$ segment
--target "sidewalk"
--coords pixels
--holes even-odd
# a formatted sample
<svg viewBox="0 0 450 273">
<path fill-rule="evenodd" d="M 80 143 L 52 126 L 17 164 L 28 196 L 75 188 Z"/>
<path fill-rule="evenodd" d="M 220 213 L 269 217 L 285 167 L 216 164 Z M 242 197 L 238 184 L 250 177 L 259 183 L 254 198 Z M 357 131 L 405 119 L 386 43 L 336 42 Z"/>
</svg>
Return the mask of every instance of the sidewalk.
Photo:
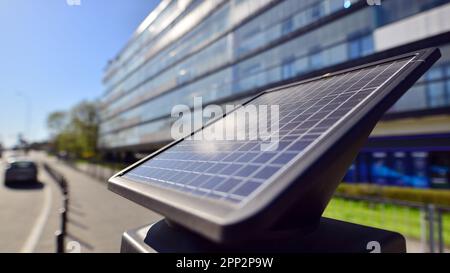
<svg viewBox="0 0 450 273">
<path fill-rule="evenodd" d="M 88 175 L 76 170 L 57 160 L 42 154 L 40 159 L 45 161 L 58 171 L 64 175 L 69 184 L 70 197 L 70 201 L 68 229 L 69 237 L 67 241 L 75 241 L 81 243 L 81 252 L 119 252 L 122 233 L 127 230 L 148 224 L 160 220 L 161 216 L 111 192 L 106 187 L 106 183 L 101 183 Z"/>
</svg>

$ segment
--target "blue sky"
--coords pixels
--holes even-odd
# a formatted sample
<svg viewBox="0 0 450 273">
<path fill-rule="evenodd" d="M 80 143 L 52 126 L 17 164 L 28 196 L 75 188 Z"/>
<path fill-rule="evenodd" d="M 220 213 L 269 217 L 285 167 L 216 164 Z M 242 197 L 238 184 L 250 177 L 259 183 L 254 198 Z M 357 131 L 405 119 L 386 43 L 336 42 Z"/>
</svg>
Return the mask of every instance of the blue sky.
<svg viewBox="0 0 450 273">
<path fill-rule="evenodd" d="M 47 138 L 46 118 L 49 113 L 56 110 L 66 110 L 81 100 L 98 98 L 104 92 L 101 81 L 103 70 L 108 60 L 114 57 L 126 43 L 139 24 L 157 4 L 160 0 L 81 0 L 81 6 L 69 6 L 65 0 L 0 0 L 0 30 L 1 36 L 0 53 L 0 142 L 7 146 L 15 144 L 18 134 L 23 133 L 27 139 L 40 140 Z"/>
</svg>

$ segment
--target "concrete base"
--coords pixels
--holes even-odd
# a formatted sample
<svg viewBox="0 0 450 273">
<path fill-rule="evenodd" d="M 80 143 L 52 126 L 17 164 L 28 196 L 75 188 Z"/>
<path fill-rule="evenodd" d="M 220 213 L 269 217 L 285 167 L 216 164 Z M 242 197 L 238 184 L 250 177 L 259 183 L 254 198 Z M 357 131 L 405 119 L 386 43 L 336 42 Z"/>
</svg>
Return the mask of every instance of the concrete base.
<svg viewBox="0 0 450 273">
<path fill-rule="evenodd" d="M 249 242 L 244 242 L 239 245 L 229 245 L 225 246 L 216 244 L 186 230 L 171 226 L 164 220 L 155 223 L 147 226 L 125 232 L 122 238 L 121 253 L 200 253 L 229 252 L 252 253 L 256 252 L 263 253 L 367 253 L 371 252 L 394 253 L 406 253 L 406 245 L 405 238 L 398 233 L 340 221 L 327 218 L 322 218 L 317 230 L 307 235 L 293 236 L 284 240 Z"/>
</svg>

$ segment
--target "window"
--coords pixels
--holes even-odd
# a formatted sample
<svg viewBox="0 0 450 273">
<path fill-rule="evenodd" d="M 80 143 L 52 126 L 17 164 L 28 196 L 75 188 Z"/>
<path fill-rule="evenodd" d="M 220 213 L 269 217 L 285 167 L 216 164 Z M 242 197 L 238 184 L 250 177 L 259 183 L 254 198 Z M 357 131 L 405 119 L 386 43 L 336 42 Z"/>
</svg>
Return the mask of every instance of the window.
<svg viewBox="0 0 450 273">
<path fill-rule="evenodd" d="M 416 85 L 411 88 L 407 93 L 405 93 L 395 105 L 393 109 L 393 110 L 398 112 L 405 111 L 411 111 L 425 109 L 427 108 L 427 99 L 425 85 L 423 84 L 419 84 L 421 85 Z"/>
<path fill-rule="evenodd" d="M 260 65 L 259 63 L 255 63 L 250 65 L 249 66 L 242 69 L 240 74 L 240 78 L 244 78 L 253 75 L 260 70 Z"/>
<path fill-rule="evenodd" d="M 427 167 L 428 165 L 428 153 L 426 152 L 413 152 L 411 154 L 413 166 L 413 179 L 411 179 L 412 185 L 410 186 L 424 188 L 428 187 L 429 184 Z"/>
<path fill-rule="evenodd" d="M 333 47 L 329 49 L 328 60 L 329 64 L 331 65 L 343 62 L 348 59 L 347 53 L 347 49 L 345 44 L 340 44 L 338 45 Z"/>
<path fill-rule="evenodd" d="M 320 3 L 318 3 L 314 5 L 311 9 L 311 16 L 313 20 L 315 20 L 319 18 L 322 14 L 322 11 Z"/>
<path fill-rule="evenodd" d="M 377 184 L 382 185 L 388 184 L 388 179 L 389 169 L 387 165 L 387 154 L 383 152 L 376 152 L 372 154 L 371 173 L 372 178 L 371 181 Z"/>
<path fill-rule="evenodd" d="M 357 165 L 358 181 L 361 182 L 368 182 L 370 181 L 370 177 L 369 166 L 368 162 L 370 155 L 367 153 L 363 152 L 359 154 L 356 160 L 357 160 Z"/>
<path fill-rule="evenodd" d="M 441 107 L 446 105 L 446 101 L 443 82 L 437 82 L 435 83 L 430 83 L 428 86 L 428 103 L 429 107 L 435 108 L 436 107 Z"/>
<path fill-rule="evenodd" d="M 293 57 L 292 57 L 284 60 L 281 67 L 282 77 L 282 79 L 287 79 L 292 78 L 295 74 L 295 70 L 294 66 L 295 62 L 295 58 Z"/>
<path fill-rule="evenodd" d="M 292 17 L 289 17 L 282 23 L 281 28 L 282 35 L 285 35 L 289 33 L 293 30 L 293 21 Z"/>
<path fill-rule="evenodd" d="M 330 12 L 331 13 L 332 13 L 341 9 L 344 7 L 343 4 L 343 2 L 338 0 L 339 1 L 333 0 L 329 1 L 328 1 L 327 5 L 328 3 Z"/>
<path fill-rule="evenodd" d="M 361 40 L 361 46 L 360 51 L 361 49 L 361 55 L 364 56 L 371 54 L 374 50 L 373 45 L 373 39 L 372 35 L 370 35 L 363 37 Z"/>
<path fill-rule="evenodd" d="M 446 73 L 445 73 L 447 77 L 450 77 L 450 64 L 447 64 L 445 67 L 445 69 Z"/>
<path fill-rule="evenodd" d="M 397 112 L 417 110 L 430 108 L 434 108 L 450 106 L 450 65 L 446 64 L 439 64 L 428 71 L 396 104 L 395 107 L 392 108 L 393 112 Z"/>
<path fill-rule="evenodd" d="M 378 26 L 382 26 L 402 19 L 415 14 L 431 9 L 440 5 L 448 3 L 448 1 L 444 0 L 422 0 L 418 1 L 404 0 L 397 0 L 395 1 L 383 1 L 383 4 L 375 9 L 373 10 L 377 13 L 378 21 Z"/>
<path fill-rule="evenodd" d="M 260 31 L 261 33 L 260 26 L 261 25 L 256 25 L 244 32 L 240 38 L 242 39 L 240 40 L 245 40 L 250 38 L 259 33 Z"/>
<path fill-rule="evenodd" d="M 322 52 L 318 52 L 313 54 L 310 56 L 310 68 L 313 69 L 321 68 L 323 65 L 323 57 Z"/>
<path fill-rule="evenodd" d="M 430 154 L 429 165 L 430 175 L 430 181 L 433 187 L 442 188 L 449 188 L 450 184 L 450 156 L 448 152 L 434 152 Z"/>
<path fill-rule="evenodd" d="M 349 55 L 350 59 L 358 58 L 360 55 L 360 47 L 359 40 L 354 40 L 349 43 Z"/>
<path fill-rule="evenodd" d="M 261 69 L 261 65 L 258 63 L 254 63 L 252 64 L 246 64 L 246 67 L 239 69 L 239 75 L 238 77 L 239 79 L 237 83 L 234 88 L 236 88 L 236 92 L 240 92 L 250 90 L 248 89 L 254 88 L 262 84 L 264 84 L 264 79 L 260 79 L 265 77 L 264 73 L 260 73 Z"/>
<path fill-rule="evenodd" d="M 305 73 L 308 69 L 308 59 L 309 58 L 305 57 L 296 60 L 294 65 L 295 72 L 293 73 L 298 74 Z"/>
<path fill-rule="evenodd" d="M 442 78 L 443 76 L 443 72 L 442 67 L 439 66 L 432 69 L 427 73 L 427 80 L 437 80 Z"/>
<path fill-rule="evenodd" d="M 312 69 L 316 69 L 322 67 L 322 53 L 320 52 L 313 55 L 311 55 L 310 60 L 310 66 Z"/>
<path fill-rule="evenodd" d="M 447 105 L 449 105 L 450 107 L 450 78 L 448 81 L 447 79 L 446 86 L 446 91 Z"/>
<path fill-rule="evenodd" d="M 349 57 L 352 59 L 357 58 L 368 55 L 374 52 L 373 39 L 372 35 L 367 35 L 355 39 L 350 41 L 349 44 Z"/>
<path fill-rule="evenodd" d="M 431 9 L 444 3 L 446 3 L 446 1 L 444 0 L 432 0 L 424 1 L 422 0 L 423 2 L 420 7 L 420 11 L 425 11 L 429 9 Z"/>
</svg>

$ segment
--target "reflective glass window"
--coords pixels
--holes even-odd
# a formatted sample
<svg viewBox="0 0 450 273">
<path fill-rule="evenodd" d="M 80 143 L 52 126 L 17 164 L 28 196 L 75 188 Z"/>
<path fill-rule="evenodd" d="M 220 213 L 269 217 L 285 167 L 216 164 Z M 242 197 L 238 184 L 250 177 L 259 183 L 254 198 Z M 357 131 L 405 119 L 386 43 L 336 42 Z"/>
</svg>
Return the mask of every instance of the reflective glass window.
<svg viewBox="0 0 450 273">
<path fill-rule="evenodd" d="M 437 82 L 435 83 L 429 83 L 428 86 L 428 103 L 430 107 L 440 107 L 446 105 L 446 99 L 444 87 L 444 83 L 442 82 Z"/>
</svg>

